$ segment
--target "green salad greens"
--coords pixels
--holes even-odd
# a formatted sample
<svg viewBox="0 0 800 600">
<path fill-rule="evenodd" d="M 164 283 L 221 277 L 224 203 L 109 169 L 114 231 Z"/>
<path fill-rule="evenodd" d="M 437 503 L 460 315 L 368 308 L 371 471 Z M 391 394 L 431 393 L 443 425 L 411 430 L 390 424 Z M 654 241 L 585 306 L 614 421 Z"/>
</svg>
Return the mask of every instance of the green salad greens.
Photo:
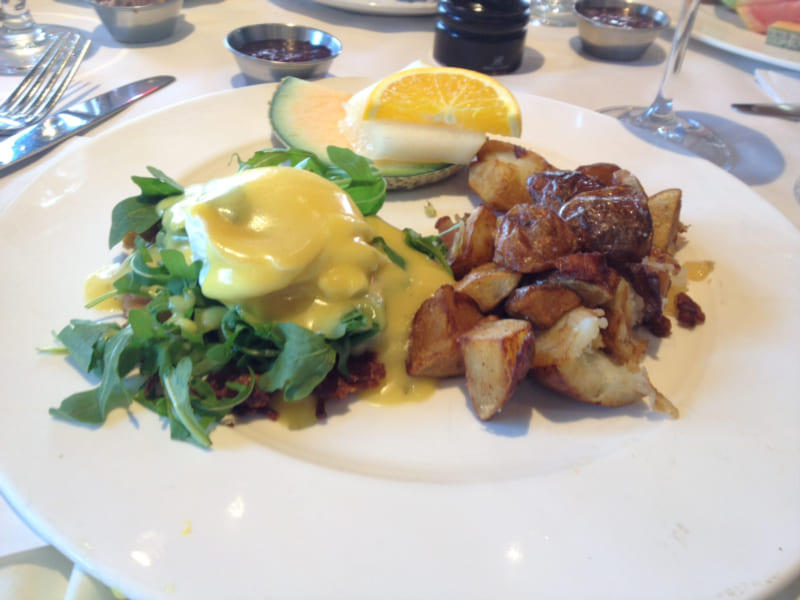
<svg viewBox="0 0 800 600">
<path fill-rule="evenodd" d="M 166 198 L 182 195 L 183 187 L 160 171 L 149 167 L 150 177 L 132 177 L 141 192 L 118 203 L 113 210 L 108 247 L 113 247 L 130 233 L 140 234 L 128 259 L 129 267 L 113 284 L 113 292 L 95 300 L 90 306 L 116 295 L 143 300 L 127 312 L 126 322 L 73 320 L 55 336 L 62 346 L 50 351 L 67 353 L 78 367 L 99 380 L 98 386 L 66 397 L 58 407 L 49 409 L 53 416 L 70 421 L 94 425 L 102 424 L 111 410 L 137 402 L 168 419 L 172 438 L 210 446 L 209 429 L 253 394 L 281 392 L 287 402 L 307 397 L 335 368 L 346 375 L 347 361 L 354 346 L 379 333 L 377 318 L 367 310 L 355 310 L 344 316 L 331 334 L 323 336 L 292 323 L 248 323 L 238 311 L 202 294 L 199 279 L 201 261 L 188 263 L 182 251 L 164 247 L 157 205 Z M 271 149 L 260 151 L 245 162 L 238 158 L 239 170 L 285 164 L 315 172 L 345 189 L 365 216 L 377 213 L 386 198 L 386 183 L 367 160 L 344 148 L 328 147 L 330 166 L 311 153 L 293 149 Z M 390 258 L 398 256 L 380 240 L 377 244 Z"/>
</svg>

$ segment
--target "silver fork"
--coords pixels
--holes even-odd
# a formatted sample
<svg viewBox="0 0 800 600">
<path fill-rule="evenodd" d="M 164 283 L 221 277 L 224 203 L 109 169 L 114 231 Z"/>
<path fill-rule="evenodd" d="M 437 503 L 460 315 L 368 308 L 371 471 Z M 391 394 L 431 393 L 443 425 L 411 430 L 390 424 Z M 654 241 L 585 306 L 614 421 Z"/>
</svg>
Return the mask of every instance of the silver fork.
<svg viewBox="0 0 800 600">
<path fill-rule="evenodd" d="M 10 135 L 45 117 L 59 100 L 77 71 L 91 43 L 78 32 L 67 32 L 56 38 L 42 57 L 0 107 L 0 135 Z"/>
</svg>

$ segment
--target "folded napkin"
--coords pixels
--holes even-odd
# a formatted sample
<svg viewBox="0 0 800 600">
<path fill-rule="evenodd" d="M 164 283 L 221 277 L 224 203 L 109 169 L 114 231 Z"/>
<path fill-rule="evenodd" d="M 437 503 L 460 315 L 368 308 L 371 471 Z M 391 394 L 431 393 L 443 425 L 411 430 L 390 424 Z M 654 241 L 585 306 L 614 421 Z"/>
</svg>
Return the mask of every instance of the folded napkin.
<svg viewBox="0 0 800 600">
<path fill-rule="evenodd" d="M 782 103 L 800 103 L 800 78 L 792 77 L 775 71 L 763 69 L 756 69 L 755 74 L 756 81 L 775 102 Z"/>
</svg>

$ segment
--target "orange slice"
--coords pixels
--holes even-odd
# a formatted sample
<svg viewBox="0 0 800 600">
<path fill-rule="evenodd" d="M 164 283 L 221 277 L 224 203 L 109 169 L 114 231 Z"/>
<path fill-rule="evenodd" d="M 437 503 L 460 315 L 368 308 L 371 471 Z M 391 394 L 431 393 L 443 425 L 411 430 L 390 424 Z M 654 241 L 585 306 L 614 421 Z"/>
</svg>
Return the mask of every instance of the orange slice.
<svg viewBox="0 0 800 600">
<path fill-rule="evenodd" d="M 387 120 L 404 123 L 447 126 L 486 133 L 519 137 L 521 130 L 521 119 L 519 105 L 511 92 L 494 78 L 475 71 L 451 67 L 421 67 L 400 71 L 378 82 L 371 92 L 365 108 L 364 120 Z"/>
</svg>

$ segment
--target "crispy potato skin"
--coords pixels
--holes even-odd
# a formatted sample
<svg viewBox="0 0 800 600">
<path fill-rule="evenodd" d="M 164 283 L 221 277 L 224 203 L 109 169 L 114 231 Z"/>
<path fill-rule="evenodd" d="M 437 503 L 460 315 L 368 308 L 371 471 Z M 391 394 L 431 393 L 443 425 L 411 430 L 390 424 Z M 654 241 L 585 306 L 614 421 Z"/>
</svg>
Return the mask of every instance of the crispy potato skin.
<svg viewBox="0 0 800 600">
<path fill-rule="evenodd" d="M 459 338 L 460 349 L 464 357 L 467 389 L 476 414 L 480 420 L 485 421 L 490 419 L 502 410 L 530 369 L 535 351 L 535 340 L 530 322 L 518 319 L 498 319 L 489 317 L 485 319 Z"/>
<path fill-rule="evenodd" d="M 577 241 L 570 227 L 551 210 L 531 204 L 521 204 L 513 207 L 498 222 L 493 262 L 511 270 L 523 273 L 538 273 L 552 268 L 556 259 L 575 252 L 578 246 Z"/>
<path fill-rule="evenodd" d="M 652 246 L 653 226 L 646 196 L 627 186 L 615 186 L 593 191 L 578 193 L 561 207 L 558 214 L 568 225 L 577 239 L 580 249 L 585 252 L 599 252 L 607 255 L 611 261 L 622 262 L 634 262 L 640 260 L 649 254 Z"/>
<path fill-rule="evenodd" d="M 616 173 L 622 169 L 618 164 L 607 162 L 596 162 L 579 166 L 574 170 L 580 173 L 590 176 L 598 180 L 604 186 L 612 186 L 617 184 L 616 177 Z"/>
<path fill-rule="evenodd" d="M 596 178 L 588 174 L 577 171 L 548 171 L 535 174 L 530 176 L 527 182 L 528 190 L 532 203 L 549 209 L 558 213 L 562 206 L 578 193 L 603 189 L 604 185 Z"/>
<path fill-rule="evenodd" d="M 450 285 L 444 285 L 422 304 L 416 313 L 412 322 L 406 364 L 407 371 L 410 375 L 434 377 L 448 377 L 464 374 L 464 361 L 458 345 L 458 338 L 484 318 L 477 305 L 468 295 L 458 292 Z"/>
<path fill-rule="evenodd" d="M 534 328 L 538 330 L 550 329 L 564 314 L 581 305 L 581 298 L 576 292 L 561 284 L 557 283 L 540 282 L 535 284 L 519 287 L 512 291 L 504 303 L 505 312 L 510 316 L 517 318 L 523 318 L 531 322 Z"/>
</svg>

